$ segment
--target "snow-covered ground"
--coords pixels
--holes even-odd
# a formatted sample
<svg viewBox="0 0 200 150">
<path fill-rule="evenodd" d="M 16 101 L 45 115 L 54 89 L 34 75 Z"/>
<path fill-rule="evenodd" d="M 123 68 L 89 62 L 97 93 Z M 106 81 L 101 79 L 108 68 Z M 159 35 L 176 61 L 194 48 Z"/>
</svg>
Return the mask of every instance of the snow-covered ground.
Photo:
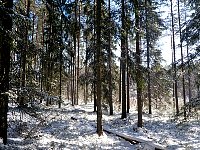
<svg viewBox="0 0 200 150">
<path fill-rule="evenodd" d="M 59 150 L 85 150 L 114 149 L 119 150 L 150 149 L 152 148 L 142 143 L 134 145 L 123 139 L 113 134 L 109 134 L 104 131 L 104 136 L 98 137 L 95 126 L 96 122 L 96 115 L 93 111 L 93 104 L 82 105 L 78 106 L 72 106 L 67 103 L 60 109 L 56 106 L 46 107 L 42 105 L 34 109 L 36 111 L 26 111 L 29 113 L 21 113 L 18 108 L 10 104 L 8 116 L 9 123 L 8 136 L 8 143 L 5 147 L 0 139 L 0 150 L 40 150 L 48 150 L 52 149 Z M 103 115 L 103 124 L 105 128 L 117 133 L 122 133 L 126 135 L 132 136 L 163 145 L 168 150 L 173 150 L 177 149 L 181 150 L 185 149 L 200 150 L 200 122 L 197 118 L 186 122 L 174 121 L 169 116 L 151 115 L 145 114 L 143 115 L 144 123 L 144 128 L 137 128 L 137 114 L 134 110 L 128 115 L 127 119 L 120 119 L 120 113 L 116 113 L 113 116 Z"/>
</svg>

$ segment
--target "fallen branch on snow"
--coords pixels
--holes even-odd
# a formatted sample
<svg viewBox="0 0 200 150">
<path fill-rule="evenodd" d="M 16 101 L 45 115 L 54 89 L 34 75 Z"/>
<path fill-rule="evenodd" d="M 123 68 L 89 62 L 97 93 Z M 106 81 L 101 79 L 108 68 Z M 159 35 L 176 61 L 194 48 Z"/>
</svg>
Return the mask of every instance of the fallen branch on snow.
<svg viewBox="0 0 200 150">
<path fill-rule="evenodd" d="M 147 140 L 136 137 L 131 136 L 121 133 L 119 133 L 105 127 L 104 126 L 103 131 L 108 133 L 111 134 L 112 134 L 124 139 L 125 140 L 131 143 L 132 144 L 144 143 L 144 144 L 149 146 L 156 150 L 165 150 L 166 148 L 160 144 L 156 143 L 155 143 L 151 140 Z M 80 121 L 82 121 L 74 117 L 71 117 L 72 120 Z M 93 125 L 96 129 L 96 124 L 93 124 L 92 122 L 92 127 Z"/>
</svg>

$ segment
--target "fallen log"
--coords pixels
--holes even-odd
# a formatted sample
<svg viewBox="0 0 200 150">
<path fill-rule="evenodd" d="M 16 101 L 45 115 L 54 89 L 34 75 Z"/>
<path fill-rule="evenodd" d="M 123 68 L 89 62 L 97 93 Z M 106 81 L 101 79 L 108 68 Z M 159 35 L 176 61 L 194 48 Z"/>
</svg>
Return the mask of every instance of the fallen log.
<svg viewBox="0 0 200 150">
<path fill-rule="evenodd" d="M 108 133 L 111 134 L 112 134 L 124 139 L 125 140 L 131 143 L 132 144 L 138 144 L 139 142 L 134 140 L 127 136 L 125 137 L 124 135 L 116 133 L 113 132 L 104 128 L 103 127 L 103 131 Z"/>
<path fill-rule="evenodd" d="M 132 135 L 130 136 L 131 135 L 127 135 L 123 133 L 119 133 L 108 128 L 104 126 L 103 129 L 103 131 L 108 133 L 111 134 L 115 135 L 131 143 L 131 144 L 135 144 L 142 143 L 146 145 L 147 147 L 151 147 L 151 149 L 158 150 L 165 150 L 166 148 L 162 145 L 158 143 L 156 143 L 149 139 L 144 139 L 137 137 L 136 137 Z M 81 120 L 74 117 L 71 117 L 72 120 L 82 121 Z M 92 123 L 91 122 L 92 126 L 94 126 L 96 129 L 96 124 Z"/>
<path fill-rule="evenodd" d="M 105 127 L 102 129 L 106 132 L 113 134 L 126 140 L 132 143 L 133 144 L 143 143 L 149 147 L 153 148 L 151 149 L 160 150 L 165 150 L 165 147 L 160 144 L 156 143 L 155 143 L 151 140 L 139 138 L 140 137 L 135 137 L 131 135 L 132 136 L 128 135 L 127 135 L 123 133 L 119 133 L 111 130 Z"/>
</svg>

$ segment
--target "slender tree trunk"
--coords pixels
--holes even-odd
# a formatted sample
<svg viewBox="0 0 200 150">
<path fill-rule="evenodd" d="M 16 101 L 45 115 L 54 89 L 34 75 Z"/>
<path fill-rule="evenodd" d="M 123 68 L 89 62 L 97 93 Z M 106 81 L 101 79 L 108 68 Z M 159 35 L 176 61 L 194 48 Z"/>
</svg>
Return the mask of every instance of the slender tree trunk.
<svg viewBox="0 0 200 150">
<path fill-rule="evenodd" d="M 186 43 L 187 57 L 187 65 L 188 69 L 187 73 L 188 79 L 187 77 L 188 83 L 188 88 L 189 98 L 189 102 L 190 102 L 192 97 L 191 90 L 191 81 L 190 74 L 191 76 L 190 67 L 190 63 L 189 52 L 188 37 L 187 35 L 186 38 Z M 187 20 L 187 10 L 185 10 L 185 23 Z M 184 0 L 184 5 L 186 9 L 186 1 Z M 191 108 L 189 105 L 189 112 L 191 112 Z M 188 31 L 185 32 L 188 33 Z"/>
<path fill-rule="evenodd" d="M 78 29 L 77 24 L 78 24 L 77 20 L 78 18 L 77 14 L 78 10 L 77 7 L 78 9 L 78 0 L 75 0 L 75 11 L 74 9 L 75 13 L 75 25 L 74 29 L 75 27 L 74 36 L 74 57 L 75 55 L 74 59 L 75 57 L 74 62 L 74 102 L 76 106 L 77 104 L 77 92 L 76 94 L 77 90 L 77 79 L 78 81 L 77 74 L 77 41 Z"/>
<path fill-rule="evenodd" d="M 86 32 L 85 43 L 86 52 L 85 59 L 85 78 L 86 76 L 85 81 L 85 89 L 84 87 L 85 93 L 85 100 L 84 98 L 85 104 L 87 104 L 88 98 L 88 57 L 89 59 L 88 54 L 89 53 L 88 50 L 89 52 L 88 47 L 88 35 Z M 88 15 L 86 20 L 87 22 L 88 20 Z M 86 25 L 86 28 L 88 28 L 88 25 Z"/>
<path fill-rule="evenodd" d="M 121 117 L 122 119 L 127 117 L 126 110 L 126 38 L 125 40 L 126 36 L 126 32 L 125 19 L 125 10 L 124 6 L 125 8 L 124 0 L 121 0 L 122 8 L 122 12 L 121 16 L 122 20 L 121 19 L 122 23 L 121 36 L 121 60 L 122 82 L 122 92 L 121 90 L 122 94 L 122 115 Z"/>
<path fill-rule="evenodd" d="M 94 79 L 93 83 L 94 89 L 94 112 L 98 111 L 97 110 L 97 86 L 96 77 L 97 79 L 96 73 L 97 75 L 96 64 L 93 69 L 94 69 Z M 93 9 L 94 13 L 94 33 L 93 31 L 94 37 L 94 45 L 96 45 L 96 17 L 97 19 L 96 15 L 97 17 L 96 10 L 96 4 L 97 0 L 94 0 L 94 11 Z M 96 51 L 94 51 L 94 61 L 95 63 L 97 59 L 96 56 Z"/>
<path fill-rule="evenodd" d="M 101 74 L 101 70 L 102 58 L 101 54 L 102 56 L 101 49 L 101 0 L 97 0 L 97 16 L 96 18 L 97 28 L 96 32 L 97 30 L 97 51 L 96 55 L 97 60 L 96 64 L 97 72 L 97 133 L 100 137 L 103 133 L 102 120 L 102 111 L 101 90 L 102 83 Z"/>
<path fill-rule="evenodd" d="M 60 49 L 60 70 L 59 68 L 60 72 L 60 76 L 59 74 L 60 77 L 59 86 L 59 100 L 58 107 L 61 108 L 62 98 L 62 49 Z"/>
<path fill-rule="evenodd" d="M 44 67 L 45 65 L 44 60 L 44 56 L 45 42 L 45 35 L 44 31 L 45 25 L 45 12 L 42 12 L 42 52 L 40 62 L 41 69 L 40 67 L 41 72 L 40 70 L 41 74 L 40 75 L 40 91 L 43 92 L 43 88 L 44 74 Z M 40 103 L 42 103 L 42 97 L 40 100 Z"/>
<path fill-rule="evenodd" d="M 130 86 L 130 82 L 129 78 L 130 80 L 129 68 L 127 65 L 127 113 L 129 113 L 130 107 L 130 96 L 129 92 Z"/>
<path fill-rule="evenodd" d="M 76 91 L 77 97 L 76 95 L 77 99 L 77 106 L 79 103 L 79 75 L 80 61 L 80 36 L 81 28 L 80 30 L 81 22 L 81 9 L 82 1 L 80 0 L 79 3 L 79 9 L 78 13 L 79 11 L 78 17 L 79 15 L 79 24 L 78 22 L 79 25 L 78 30 L 77 45 L 77 93 Z"/>
<path fill-rule="evenodd" d="M 127 113 L 129 113 L 130 107 L 130 94 L 129 93 L 130 85 L 129 80 L 130 82 L 129 77 L 130 79 L 129 68 L 129 55 L 128 40 L 128 32 L 126 28 L 126 34 L 127 32 L 126 37 L 126 65 L 127 63 L 126 72 L 127 72 L 126 76 L 127 82 L 126 81 L 127 86 L 126 90 L 127 89 L 126 93 L 127 97 L 126 96 L 127 100 Z"/>
<path fill-rule="evenodd" d="M 188 77 L 188 84 L 189 98 L 189 102 L 191 102 L 192 95 L 191 88 L 191 80 L 190 75 L 191 77 L 190 67 L 190 63 L 189 52 L 188 39 L 187 40 L 187 55 L 188 61 L 187 59 L 188 63 L 187 62 L 188 69 L 188 73 L 187 71 Z M 189 112 L 191 112 L 191 108 L 189 105 Z"/>
<path fill-rule="evenodd" d="M 173 90 L 173 96 L 172 94 L 173 100 L 173 112 L 175 116 L 175 83 L 173 82 L 172 86 Z M 174 57 L 173 44 L 173 39 L 171 35 L 171 43 L 172 57 L 172 70 L 174 70 L 173 66 L 174 67 L 173 63 L 174 65 Z M 174 81 L 174 76 L 173 75 L 173 79 Z"/>
<path fill-rule="evenodd" d="M 89 49 L 88 44 L 88 33 L 86 33 L 85 42 L 86 48 L 85 63 L 85 78 L 86 76 L 85 81 L 85 89 L 84 87 L 85 95 L 85 100 L 84 98 L 85 104 L 87 104 L 88 98 L 88 60 L 89 56 L 88 58 L 89 51 L 88 53 Z M 87 22 L 88 20 L 88 15 L 86 20 Z M 88 28 L 88 25 L 86 25 L 86 28 Z"/>
<path fill-rule="evenodd" d="M 174 20 L 173 9 L 173 5 L 172 0 L 170 0 L 171 2 L 171 11 L 172 23 L 171 21 L 172 25 L 172 37 L 173 51 L 174 58 L 173 63 L 174 61 L 173 65 L 174 73 L 174 93 L 176 105 L 176 113 L 178 116 L 179 112 L 179 108 L 178 99 L 177 82 L 177 76 L 176 61 L 176 54 L 175 43 L 175 39 L 174 24 Z"/>
<path fill-rule="evenodd" d="M 184 62 L 183 58 L 184 60 L 183 56 L 184 58 L 183 53 L 183 46 L 181 38 L 182 37 L 181 24 L 180 9 L 180 4 L 179 0 L 178 1 L 178 18 L 179 30 L 180 42 L 181 56 L 181 65 L 182 77 L 182 81 L 183 95 L 183 100 L 184 106 L 185 106 L 186 102 L 186 98 L 185 87 L 185 82 L 184 67 Z M 186 119 L 186 111 L 185 107 L 184 108 L 184 119 Z"/>
<path fill-rule="evenodd" d="M 150 48 L 149 33 L 149 22 L 148 20 L 150 19 L 148 14 L 149 6 L 151 4 L 148 4 L 148 0 L 145 0 L 145 8 L 146 24 L 146 35 L 147 51 L 147 69 L 148 71 L 147 76 L 148 92 L 149 109 L 149 114 L 152 114 L 151 94 L 151 85 L 150 70 Z"/>
<path fill-rule="evenodd" d="M 73 79 L 73 99 L 75 106 L 76 104 L 76 42 L 77 44 L 76 40 L 76 36 L 74 36 L 74 45 L 73 60 L 73 77 L 72 75 Z"/>
<path fill-rule="evenodd" d="M 60 24 L 61 28 L 61 32 L 60 37 L 61 35 L 60 42 L 60 55 L 59 53 L 60 59 L 59 57 L 60 61 L 60 67 L 59 65 L 60 69 L 59 67 L 60 75 L 59 74 L 60 78 L 59 84 L 60 82 L 59 89 L 59 100 L 58 107 L 61 108 L 62 98 L 62 51 L 63 53 L 62 44 L 63 44 L 62 40 L 63 26 L 62 28 L 63 24 L 63 18 L 61 14 L 61 20 Z"/>
<path fill-rule="evenodd" d="M 89 35 L 86 35 L 86 54 L 85 67 L 85 78 L 86 76 L 85 81 L 85 104 L 87 104 L 88 98 L 88 37 L 87 36 Z"/>
<path fill-rule="evenodd" d="M 28 48 L 28 28 L 29 24 L 28 22 L 24 23 L 26 24 L 25 31 L 24 47 L 22 51 L 22 70 L 21 74 L 22 72 L 21 81 L 21 87 L 24 88 L 25 88 L 26 84 L 26 61 L 27 61 L 26 59 L 27 55 L 26 57 L 27 53 L 26 55 Z M 27 18 L 29 18 L 30 8 L 30 0 L 27 0 L 26 3 L 26 14 Z M 24 106 L 25 101 L 24 103 L 24 101 L 25 99 L 23 95 L 20 99 L 20 103 L 19 104 L 20 106 Z"/>
<path fill-rule="evenodd" d="M 96 91 L 96 84 L 93 83 L 94 91 L 94 112 L 98 111 L 97 110 L 97 104 Z"/>
<path fill-rule="evenodd" d="M 111 61 L 112 57 L 111 42 L 111 32 L 110 30 L 112 29 L 109 29 L 109 34 L 108 32 L 109 37 L 108 41 L 109 45 L 109 51 L 108 49 L 109 53 L 109 57 L 108 55 L 109 59 L 108 61 L 109 69 L 109 101 L 108 99 L 109 103 L 110 111 L 110 115 L 113 115 L 113 108 L 112 93 L 112 68 L 111 70 L 112 66 L 112 59 Z M 109 23 L 111 27 L 111 12 L 110 7 L 111 3 L 110 5 L 110 0 L 108 0 L 108 4 L 109 8 L 108 13 L 109 11 Z"/>
<path fill-rule="evenodd" d="M 72 80 L 68 79 L 67 84 L 67 98 L 69 102 L 70 100 L 70 88 L 71 82 L 70 81 Z M 68 68 L 68 73 L 70 76 L 70 65 Z"/>
<path fill-rule="evenodd" d="M 70 70 L 71 74 L 71 96 L 72 106 L 74 106 L 74 57 L 72 53 L 71 60 L 71 72 Z"/>
<path fill-rule="evenodd" d="M 136 31 L 136 75 L 137 91 L 137 98 L 138 114 L 138 127 L 142 127 L 143 126 L 142 119 L 142 89 L 143 83 L 141 82 L 143 82 L 141 66 L 141 57 L 140 40 L 140 13 L 139 4 L 138 0 L 136 0 L 134 1 L 135 11 L 135 26 L 137 30 Z"/>
<path fill-rule="evenodd" d="M 0 137 L 4 138 L 3 139 L 3 143 L 6 144 L 7 144 L 7 130 L 8 126 L 7 122 L 8 102 L 8 94 L 5 93 L 9 91 L 9 81 L 10 61 L 10 54 L 12 45 L 12 41 L 10 33 L 12 32 L 12 20 L 11 16 L 12 12 L 11 10 L 13 7 L 13 0 L 3 0 L 2 3 L 6 9 L 9 9 L 5 13 L 0 15 L 0 18 L 3 30 L 3 34 L 1 34 L 0 43 Z"/>
<path fill-rule="evenodd" d="M 122 104 L 121 99 L 121 92 L 122 94 L 121 90 L 122 92 L 121 87 L 121 59 L 120 57 L 120 61 L 119 72 L 119 110 L 121 107 L 121 102 Z"/>
</svg>

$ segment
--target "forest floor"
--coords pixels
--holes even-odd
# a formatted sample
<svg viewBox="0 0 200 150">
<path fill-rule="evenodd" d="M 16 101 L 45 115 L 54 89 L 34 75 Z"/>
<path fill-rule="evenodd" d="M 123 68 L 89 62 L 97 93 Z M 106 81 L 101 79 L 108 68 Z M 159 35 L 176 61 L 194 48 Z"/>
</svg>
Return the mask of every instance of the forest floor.
<svg viewBox="0 0 200 150">
<path fill-rule="evenodd" d="M 108 149 L 125 150 L 142 150 L 147 149 L 149 150 L 154 149 L 143 143 L 136 144 L 132 144 L 114 134 L 108 134 L 106 131 L 100 138 L 96 133 L 96 129 L 94 125 L 96 124 L 96 115 L 93 111 L 93 104 L 90 103 L 86 105 L 72 106 L 68 103 L 65 103 L 60 109 L 55 105 L 48 107 L 41 105 L 38 106 L 33 109 L 25 109 L 22 111 L 17 107 L 15 105 L 9 104 L 8 120 L 8 143 L 5 147 L 0 139 L 0 150 L 48 150 L 52 149 L 57 150 L 104 150 Z M 129 136 L 133 136 L 142 139 L 152 141 L 160 144 L 168 150 L 183 150 L 187 149 L 196 150 L 200 150 L 200 122 L 197 118 L 186 121 L 176 121 L 168 116 L 160 115 L 153 115 L 143 114 L 144 126 L 143 128 L 137 128 L 137 112 L 132 110 L 126 119 L 120 119 L 120 113 L 116 113 L 112 116 L 107 115 L 103 115 L 103 127 L 117 133 L 122 133 Z"/>
</svg>

